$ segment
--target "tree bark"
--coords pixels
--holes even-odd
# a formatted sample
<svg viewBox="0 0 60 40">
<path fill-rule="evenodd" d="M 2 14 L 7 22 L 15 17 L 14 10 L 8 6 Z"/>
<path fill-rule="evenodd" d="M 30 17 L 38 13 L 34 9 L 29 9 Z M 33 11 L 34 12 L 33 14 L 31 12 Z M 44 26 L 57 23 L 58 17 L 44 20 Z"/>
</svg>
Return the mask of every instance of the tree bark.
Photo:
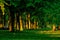
<svg viewBox="0 0 60 40">
<path fill-rule="evenodd" d="M 28 18 L 26 14 L 26 29 L 28 29 Z"/>
<path fill-rule="evenodd" d="M 23 31 L 22 21 L 22 17 L 20 15 L 20 31 Z"/>
<path fill-rule="evenodd" d="M 53 28 L 52 31 L 56 31 L 56 26 L 57 25 L 53 24 Z"/>
<path fill-rule="evenodd" d="M 28 26 L 30 30 L 30 15 L 31 14 L 26 15 L 28 16 L 28 20 L 27 18 L 28 22 L 28 24 L 29 26 Z"/>
<path fill-rule="evenodd" d="M 36 27 L 37 24 L 35 20 L 34 21 L 34 26 L 33 26 L 35 30 L 37 26 Z"/>
</svg>

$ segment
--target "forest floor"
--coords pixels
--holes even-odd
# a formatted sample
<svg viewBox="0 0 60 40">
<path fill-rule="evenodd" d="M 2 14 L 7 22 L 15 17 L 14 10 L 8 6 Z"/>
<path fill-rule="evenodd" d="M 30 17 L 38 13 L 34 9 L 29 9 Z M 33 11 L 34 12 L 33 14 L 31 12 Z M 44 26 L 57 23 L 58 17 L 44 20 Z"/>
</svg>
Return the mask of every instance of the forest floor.
<svg viewBox="0 0 60 40">
<path fill-rule="evenodd" d="M 60 38 L 59 39 L 60 35 L 60 34 L 53 34 L 54 32 L 51 31 L 50 32 L 48 31 L 44 31 L 32 30 L 25 30 L 22 32 L 16 31 L 18 32 L 10 32 L 7 30 L 0 30 L 0 40 L 59 40 Z M 60 31 L 54 31 L 56 32 L 55 33 L 59 32 L 57 33 L 60 33 Z M 50 34 L 49 35 L 49 33 L 50 33 Z"/>
</svg>

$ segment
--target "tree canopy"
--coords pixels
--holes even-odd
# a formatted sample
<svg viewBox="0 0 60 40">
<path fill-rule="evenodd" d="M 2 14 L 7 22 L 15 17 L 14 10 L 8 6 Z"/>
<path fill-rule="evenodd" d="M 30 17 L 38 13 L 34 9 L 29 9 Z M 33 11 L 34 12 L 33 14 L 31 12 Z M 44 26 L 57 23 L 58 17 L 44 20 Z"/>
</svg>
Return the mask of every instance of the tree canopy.
<svg viewBox="0 0 60 40">
<path fill-rule="evenodd" d="M 51 24 L 60 24 L 60 21 L 59 21 L 60 20 L 59 17 L 60 17 L 60 0 L 17 0 L 17 1 L 16 0 L 9 0 L 9 2 L 8 1 L 4 1 L 9 4 L 10 6 L 13 5 L 16 8 L 16 12 L 19 8 L 20 12 L 29 12 L 31 14 L 31 20 L 35 19 L 38 20 L 38 22 L 43 24 L 47 22 L 51 23 Z M 19 13 L 23 15 L 22 13 Z M 9 2 L 11 2 L 9 3 Z M 12 10 L 13 10 L 13 9 Z M 14 9 L 15 10 L 15 9 Z"/>
</svg>

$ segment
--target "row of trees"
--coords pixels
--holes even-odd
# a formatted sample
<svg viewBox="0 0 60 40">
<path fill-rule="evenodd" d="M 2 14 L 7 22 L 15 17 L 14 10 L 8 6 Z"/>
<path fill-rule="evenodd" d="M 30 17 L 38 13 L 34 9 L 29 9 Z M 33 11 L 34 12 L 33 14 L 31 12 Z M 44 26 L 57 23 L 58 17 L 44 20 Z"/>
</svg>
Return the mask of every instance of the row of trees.
<svg viewBox="0 0 60 40">
<path fill-rule="evenodd" d="M 19 16 L 21 16 L 24 22 L 25 23 L 26 20 L 26 16 L 27 14 L 30 14 L 30 19 L 29 19 L 32 22 L 32 25 L 34 22 L 38 22 L 38 25 L 39 27 L 42 27 L 42 28 L 45 27 L 50 24 L 50 25 L 60 25 L 60 19 L 59 18 L 60 17 L 60 5 L 59 4 L 60 4 L 60 1 L 59 0 L 57 1 L 57 0 L 52 1 L 52 0 L 18 0 L 16 1 L 16 0 L 9 0 L 8 2 L 7 0 L 4 1 L 4 0 L 3 1 L 4 4 L 5 4 L 6 13 L 9 13 L 10 14 L 11 22 L 12 23 L 11 25 L 12 25 L 12 27 L 14 27 L 14 19 L 15 19 L 15 15 L 19 15 L 17 16 L 18 17 L 18 22 L 19 22 Z M 8 11 L 9 10 L 9 11 Z M 8 11 L 8 12 L 7 11 Z"/>
</svg>

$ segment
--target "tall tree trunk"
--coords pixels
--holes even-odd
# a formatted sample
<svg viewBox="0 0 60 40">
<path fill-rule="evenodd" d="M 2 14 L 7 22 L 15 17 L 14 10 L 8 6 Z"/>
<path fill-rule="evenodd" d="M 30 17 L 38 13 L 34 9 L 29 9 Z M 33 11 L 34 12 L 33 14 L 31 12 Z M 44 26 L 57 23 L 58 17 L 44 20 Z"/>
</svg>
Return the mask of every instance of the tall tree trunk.
<svg viewBox="0 0 60 40">
<path fill-rule="evenodd" d="M 11 23 L 12 29 L 11 27 L 12 31 L 13 33 L 14 31 L 14 23 L 15 19 L 14 21 L 15 17 L 14 13 L 15 14 L 14 8 L 15 8 L 12 4 L 10 7 L 9 5 L 10 15 L 11 19 Z"/>
<path fill-rule="evenodd" d="M 1 10 L 0 11 L 2 11 L 2 25 L 3 23 L 2 27 L 4 27 L 4 17 L 3 19 L 4 15 L 4 4 L 2 2 L 0 5 L 1 9 L 0 7 Z"/>
<path fill-rule="evenodd" d="M 14 12 L 12 16 L 11 15 L 11 20 L 12 30 L 14 33 Z"/>
<path fill-rule="evenodd" d="M 2 16 L 3 22 L 3 28 L 4 26 L 4 3 L 2 3 L 1 8 L 3 13 L 2 14 L 3 18 Z"/>
<path fill-rule="evenodd" d="M 14 26 L 15 30 L 17 30 L 17 22 L 16 15 L 15 13 L 15 17 Z"/>
<path fill-rule="evenodd" d="M 14 13 L 12 11 L 10 14 L 10 21 L 9 25 L 10 23 L 9 30 L 11 30 L 13 33 L 14 31 Z M 11 13 L 12 13 L 12 14 L 11 15 Z"/>
<path fill-rule="evenodd" d="M 28 22 L 26 20 L 26 29 L 28 29 Z"/>
<path fill-rule="evenodd" d="M 23 28 L 26 29 L 26 25 L 25 27 L 26 24 L 24 20 L 23 21 Z"/>
<path fill-rule="evenodd" d="M 29 29 L 31 29 L 30 19 L 29 22 Z"/>
<path fill-rule="evenodd" d="M 11 17 L 9 17 L 9 31 L 12 31 L 11 19 Z"/>
<path fill-rule="evenodd" d="M 5 13 L 4 18 L 4 28 L 8 28 L 8 17 L 7 13 Z"/>
<path fill-rule="evenodd" d="M 14 19 L 11 18 L 10 21 L 9 26 L 10 24 L 9 28 L 9 32 L 10 31 L 14 32 Z"/>
<path fill-rule="evenodd" d="M 10 22 L 9 24 L 9 29 L 10 33 L 12 31 L 12 27 Z"/>
<path fill-rule="evenodd" d="M 22 17 L 20 15 L 20 31 L 23 31 L 22 21 Z"/>
<path fill-rule="evenodd" d="M 28 19 L 26 14 L 26 29 L 28 29 Z"/>
<path fill-rule="evenodd" d="M 29 28 L 30 30 L 30 14 L 28 14 L 28 16 Z"/>
<path fill-rule="evenodd" d="M 17 30 L 21 29 L 20 28 L 20 20 L 19 16 L 20 16 L 17 12 L 16 17 L 16 19 L 17 23 L 16 21 L 17 26 Z"/>
<path fill-rule="evenodd" d="M 12 30 L 11 19 L 11 15 L 9 10 L 9 22 L 8 20 L 9 29 L 10 33 Z"/>
<path fill-rule="evenodd" d="M 0 23 L 1 27 L 3 27 L 2 18 L 2 13 L 3 13 L 0 5 Z"/>
</svg>

